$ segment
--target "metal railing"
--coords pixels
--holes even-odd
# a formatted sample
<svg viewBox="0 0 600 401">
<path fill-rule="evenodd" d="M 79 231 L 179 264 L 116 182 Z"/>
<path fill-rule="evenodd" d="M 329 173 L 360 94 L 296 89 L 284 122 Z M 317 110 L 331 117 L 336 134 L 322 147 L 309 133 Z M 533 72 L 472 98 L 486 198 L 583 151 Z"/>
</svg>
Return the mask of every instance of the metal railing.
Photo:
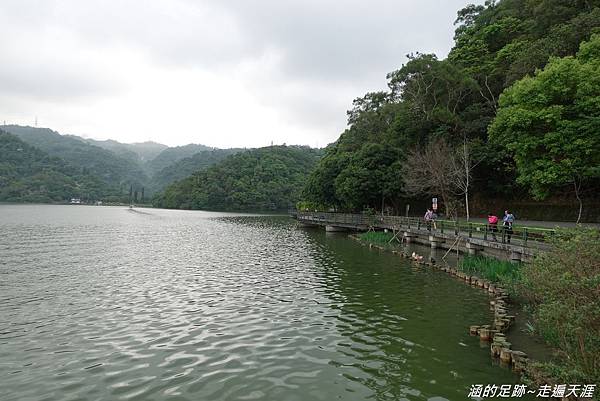
<svg viewBox="0 0 600 401">
<path fill-rule="evenodd" d="M 325 225 L 339 225 L 361 229 L 390 229 L 394 230 L 405 229 L 416 230 L 425 234 L 429 233 L 433 234 L 438 233 L 443 235 L 469 237 L 494 242 L 524 246 L 534 246 L 546 242 L 555 235 L 555 230 L 545 228 L 515 225 L 510 228 L 504 227 L 500 224 L 493 226 L 486 223 L 446 220 L 440 220 L 426 221 L 419 217 L 389 216 L 322 212 L 294 211 L 293 216 L 300 221 Z"/>
<path fill-rule="evenodd" d="M 495 225 L 491 225 L 486 223 L 459 221 L 437 220 L 431 226 L 431 231 L 438 231 L 441 233 L 451 233 L 458 235 L 490 241 L 504 243 L 527 246 L 533 243 L 545 243 L 555 236 L 556 231 L 552 229 L 536 227 L 516 225 L 513 224 L 512 227 L 506 227 L 501 224 Z"/>
</svg>

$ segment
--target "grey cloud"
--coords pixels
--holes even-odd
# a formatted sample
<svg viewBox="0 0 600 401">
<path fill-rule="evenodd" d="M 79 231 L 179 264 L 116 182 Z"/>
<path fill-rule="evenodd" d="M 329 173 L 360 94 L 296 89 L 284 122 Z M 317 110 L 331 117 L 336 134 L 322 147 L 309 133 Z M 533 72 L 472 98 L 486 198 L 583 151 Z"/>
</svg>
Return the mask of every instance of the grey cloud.
<svg viewBox="0 0 600 401">
<path fill-rule="evenodd" d="M 452 23 L 457 10 L 464 5 L 464 0 L 373 0 L 368 2 L 355 0 L 337 1 L 325 1 L 307 0 L 303 1 L 275 0 L 252 2 L 241 0 L 213 0 L 214 7 L 221 7 L 224 14 L 232 16 L 244 34 L 244 56 L 256 57 L 273 48 L 283 53 L 281 69 L 285 74 L 307 80 L 326 81 L 334 80 L 372 82 L 373 77 L 379 77 L 400 66 L 406 53 L 412 51 L 445 52 L 452 43 Z"/>
<path fill-rule="evenodd" d="M 102 74 L 93 72 L 83 67 L 74 69 L 72 64 L 56 62 L 47 60 L 46 64 L 28 63 L 17 65 L 12 58 L 11 62 L 0 63 L 0 87 L 2 87 L 2 96 L 13 95 L 45 101 L 79 101 L 84 97 L 102 96 L 119 90 L 118 84 Z"/>
<path fill-rule="evenodd" d="M 345 110 L 351 106 L 351 100 L 370 90 L 385 88 L 385 77 L 387 73 L 400 67 L 405 60 L 405 54 L 413 51 L 434 52 L 443 56 L 452 43 L 453 22 L 456 11 L 464 5 L 463 0 L 406 0 L 402 1 L 386 0 L 361 1 L 351 0 L 337 2 L 312 0 L 300 1 L 278 0 L 251 2 L 240 0 L 226 0 L 216 2 L 236 19 L 242 32 L 246 32 L 246 48 L 256 50 L 256 57 L 270 51 L 274 52 L 280 57 L 276 71 L 265 71 L 262 76 L 257 76 L 254 85 L 264 101 L 281 107 L 293 122 L 312 127 L 336 122 L 339 130 L 345 122 Z M 302 90 L 285 93 L 289 82 L 295 83 Z M 277 89 L 269 90 L 273 86 Z"/>
<path fill-rule="evenodd" d="M 48 25 L 56 24 L 71 30 L 100 46 L 129 44 L 143 49 L 160 61 L 166 63 L 191 63 L 205 68 L 229 66 L 234 67 L 241 61 L 260 57 L 271 49 L 276 49 L 284 55 L 282 68 L 290 74 L 318 80 L 343 79 L 361 80 L 367 75 L 399 66 L 407 51 L 431 51 L 446 49 L 451 42 L 451 28 L 455 13 L 464 4 L 464 0 L 428 0 L 318 1 L 264 0 L 259 2 L 243 0 L 208 0 L 201 2 L 190 0 L 161 1 L 153 0 L 141 2 L 133 0 L 109 1 L 51 1 L 43 2 L 27 0 L 21 9 L 9 0 L 12 12 L 16 17 Z"/>
<path fill-rule="evenodd" d="M 51 2 L 25 0 L 17 2 L 8 0 L 0 5 L 0 51 L 3 59 L 0 65 L 0 84 L 3 96 L 12 95 L 46 101 L 94 96 L 118 92 L 121 83 L 106 70 L 106 65 L 115 65 L 116 60 L 106 60 L 97 49 L 90 48 L 72 39 L 71 35 L 58 25 L 48 24 L 48 17 L 55 12 Z"/>
<path fill-rule="evenodd" d="M 276 71 L 265 71 L 263 76 L 256 77 L 255 87 L 261 86 L 264 101 L 284 106 L 287 112 L 295 114 L 297 123 L 314 126 L 329 123 L 333 120 L 345 122 L 345 109 L 349 108 L 353 98 L 362 95 L 365 91 L 385 88 L 385 74 L 400 67 L 408 52 L 417 51 L 443 53 L 450 48 L 452 33 L 452 23 L 456 11 L 463 5 L 462 1 L 435 1 L 409 0 L 400 2 L 387 0 L 330 2 L 316 1 L 265 1 L 258 3 L 239 0 L 217 2 L 236 18 L 243 32 L 248 32 L 247 41 L 260 52 L 274 51 L 281 57 Z M 285 94 L 285 87 L 290 80 L 303 88 L 302 93 Z M 279 88 L 284 85 L 283 90 L 268 90 L 272 86 Z"/>
<path fill-rule="evenodd" d="M 139 54 L 149 65 L 176 74 L 182 70 L 199 69 L 217 75 L 242 80 L 261 103 L 277 111 L 287 122 L 310 128 L 335 125 L 341 130 L 345 121 L 345 110 L 351 106 L 352 99 L 372 90 L 385 88 L 385 74 L 401 66 L 410 51 L 435 52 L 443 56 L 452 44 L 452 24 L 457 10 L 466 5 L 467 0 L 374 0 L 370 1 L 276 0 L 251 1 L 243 0 L 87 0 L 4 0 L 0 5 L 0 43 L 5 61 L 0 66 L 0 86 L 5 92 L 46 99 L 68 99 L 74 96 L 115 96 L 127 86 L 127 80 L 118 74 L 120 66 L 118 59 L 102 60 L 123 51 Z"/>
</svg>

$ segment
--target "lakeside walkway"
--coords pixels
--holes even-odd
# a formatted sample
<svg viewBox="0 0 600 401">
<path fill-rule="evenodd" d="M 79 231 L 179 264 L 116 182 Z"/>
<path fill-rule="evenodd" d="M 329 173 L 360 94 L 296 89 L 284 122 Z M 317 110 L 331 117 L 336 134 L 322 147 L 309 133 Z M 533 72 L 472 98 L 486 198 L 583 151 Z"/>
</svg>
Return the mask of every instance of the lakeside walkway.
<svg viewBox="0 0 600 401">
<path fill-rule="evenodd" d="M 522 226 L 540 228 L 549 228 L 553 229 L 557 227 L 566 228 L 572 228 L 577 227 L 577 223 L 573 222 L 555 221 L 529 220 L 523 220 L 517 219 L 515 222 L 515 226 Z M 580 225 L 583 227 L 595 228 L 600 229 L 600 223 L 581 223 Z M 485 224 L 488 220 L 485 218 L 471 218 L 470 221 L 472 222 L 483 223 Z M 463 219 L 458 220 L 465 222 L 467 221 Z M 499 216 L 500 219 L 503 216 Z"/>
<path fill-rule="evenodd" d="M 553 228 L 541 227 L 541 223 L 551 227 L 554 222 L 529 222 L 533 225 L 515 224 L 512 230 L 505 230 L 500 224 L 497 231 L 492 231 L 484 219 L 475 219 L 469 222 L 461 221 L 438 220 L 433 224 L 427 224 L 422 218 L 414 217 L 317 212 L 292 211 L 292 216 L 301 224 L 305 226 L 323 226 L 328 232 L 341 231 L 366 231 L 389 230 L 394 234 L 393 240 L 403 243 L 413 242 L 430 245 L 432 248 L 453 249 L 474 254 L 483 253 L 491 256 L 518 261 L 530 260 L 538 251 L 550 249 L 549 241 L 556 233 Z"/>
</svg>

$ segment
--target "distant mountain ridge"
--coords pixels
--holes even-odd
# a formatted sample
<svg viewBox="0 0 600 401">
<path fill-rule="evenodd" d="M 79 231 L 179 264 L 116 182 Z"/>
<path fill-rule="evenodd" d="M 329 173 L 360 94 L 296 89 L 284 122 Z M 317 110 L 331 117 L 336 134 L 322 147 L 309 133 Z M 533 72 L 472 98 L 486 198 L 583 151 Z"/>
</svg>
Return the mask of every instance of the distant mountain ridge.
<svg viewBox="0 0 600 401">
<path fill-rule="evenodd" d="M 111 139 L 105 140 L 83 139 L 92 144 L 113 152 L 119 155 L 125 155 L 131 153 L 137 155 L 140 162 L 147 162 L 155 158 L 163 151 L 169 148 L 167 145 L 162 144 L 151 141 L 149 141 L 138 143 L 122 143 Z"/>
<path fill-rule="evenodd" d="M 80 169 L 82 173 L 91 173 L 102 179 L 106 184 L 122 188 L 124 190 L 128 190 L 130 186 L 141 187 L 149 183 L 149 178 L 140 165 L 133 160 L 119 156 L 113 152 L 89 143 L 85 139 L 75 136 L 63 135 L 46 128 L 25 127 L 12 125 L 7 125 L 0 128 L 18 137 L 25 142 L 45 152 L 51 156 L 58 157 L 66 161 L 74 168 Z"/>
<path fill-rule="evenodd" d="M 118 196 L 118 190 L 109 186 L 96 176 L 73 167 L 62 159 L 51 156 L 37 148 L 32 146 L 13 135 L 0 129 L 0 201 L 19 202 L 59 202 L 67 200 L 73 197 L 91 199 L 98 199 L 102 197 L 108 199 Z"/>
<path fill-rule="evenodd" d="M 160 171 L 166 167 L 183 159 L 192 156 L 197 153 L 204 151 L 208 151 L 218 149 L 199 144 L 188 144 L 188 145 L 173 147 L 165 149 L 161 152 L 152 160 L 147 163 L 152 175 Z"/>
<path fill-rule="evenodd" d="M 67 177 L 86 177 L 101 184 L 94 185 L 97 190 L 89 191 L 88 195 L 96 199 L 120 197 L 124 201 L 129 200 L 129 192 L 145 190 L 145 194 L 149 196 L 176 181 L 206 168 L 243 149 L 220 149 L 198 144 L 189 144 L 184 146 L 172 147 L 151 141 L 127 144 L 112 140 L 95 140 L 72 135 L 64 135 L 47 128 L 13 125 L 5 125 L 0 128 L 34 149 L 43 153 L 68 170 Z M 4 135 L 3 142 L 12 142 L 13 138 Z M 22 201 L 30 201 L 31 197 L 23 195 Z M 54 195 L 50 201 L 57 201 Z M 12 199 L 18 201 L 16 194 Z"/>
</svg>

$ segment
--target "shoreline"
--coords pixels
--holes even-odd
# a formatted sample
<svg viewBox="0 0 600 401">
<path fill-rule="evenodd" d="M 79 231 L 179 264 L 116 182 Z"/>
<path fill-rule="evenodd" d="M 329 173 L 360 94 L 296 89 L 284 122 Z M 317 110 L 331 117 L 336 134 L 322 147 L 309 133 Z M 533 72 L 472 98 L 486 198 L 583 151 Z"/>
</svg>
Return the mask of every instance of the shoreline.
<svg viewBox="0 0 600 401">
<path fill-rule="evenodd" d="M 403 250 L 392 249 L 361 239 L 357 234 L 349 234 L 348 237 L 363 246 L 394 254 L 406 259 L 410 259 L 413 264 L 437 269 L 473 287 L 487 292 L 492 299 L 488 302 L 493 313 L 493 320 L 490 324 L 472 325 L 466 328 L 471 336 L 478 336 L 481 342 L 489 344 L 491 359 L 499 363 L 501 367 L 509 368 L 523 379 L 523 375 L 528 371 L 529 364 L 536 361 L 530 360 L 526 352 L 520 350 L 512 349 L 512 344 L 508 341 L 509 329 L 514 326 L 516 316 L 509 314 L 509 306 L 511 305 L 509 293 L 506 289 L 488 280 L 464 273 L 457 268 L 446 265 L 440 265 L 433 261 L 415 260 Z"/>
</svg>

